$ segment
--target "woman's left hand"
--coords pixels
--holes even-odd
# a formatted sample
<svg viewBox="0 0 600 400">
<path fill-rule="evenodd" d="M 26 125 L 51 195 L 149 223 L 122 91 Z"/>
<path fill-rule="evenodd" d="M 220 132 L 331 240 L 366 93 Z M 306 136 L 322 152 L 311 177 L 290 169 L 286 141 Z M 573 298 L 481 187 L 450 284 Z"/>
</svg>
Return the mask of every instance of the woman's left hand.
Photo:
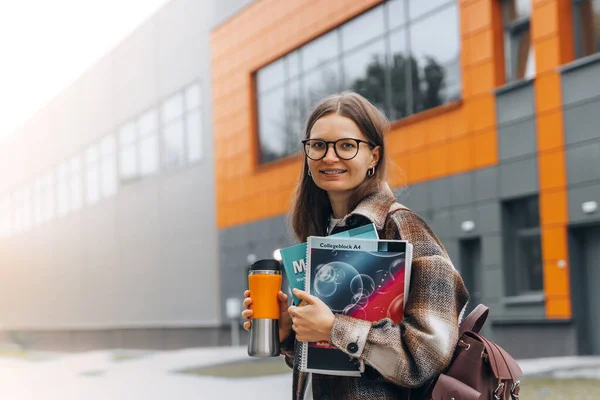
<svg viewBox="0 0 600 400">
<path fill-rule="evenodd" d="M 296 340 L 303 342 L 309 342 L 328 341 L 334 323 L 335 317 L 331 310 L 323 301 L 316 297 L 309 294 L 305 291 L 294 289 L 293 294 L 306 304 L 300 307 L 292 306 L 288 308 L 288 312 L 292 318 L 292 328 L 296 333 Z"/>
</svg>

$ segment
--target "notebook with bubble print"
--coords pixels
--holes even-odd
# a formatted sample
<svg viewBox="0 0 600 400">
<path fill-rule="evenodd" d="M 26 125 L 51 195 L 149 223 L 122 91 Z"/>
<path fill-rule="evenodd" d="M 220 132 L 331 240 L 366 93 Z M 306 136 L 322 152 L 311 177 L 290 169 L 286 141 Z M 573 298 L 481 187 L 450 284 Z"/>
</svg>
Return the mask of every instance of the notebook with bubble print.
<svg viewBox="0 0 600 400">
<path fill-rule="evenodd" d="M 335 313 L 373 322 L 388 318 L 399 324 L 403 317 L 404 305 L 407 301 L 412 257 L 412 245 L 404 240 L 380 240 L 322 237 L 309 237 L 307 244 L 305 287 L 310 294 L 319 298 Z M 361 376 L 357 364 L 350 356 L 326 342 L 301 343 L 300 360 L 300 371 L 332 375 L 353 376 Z"/>
</svg>

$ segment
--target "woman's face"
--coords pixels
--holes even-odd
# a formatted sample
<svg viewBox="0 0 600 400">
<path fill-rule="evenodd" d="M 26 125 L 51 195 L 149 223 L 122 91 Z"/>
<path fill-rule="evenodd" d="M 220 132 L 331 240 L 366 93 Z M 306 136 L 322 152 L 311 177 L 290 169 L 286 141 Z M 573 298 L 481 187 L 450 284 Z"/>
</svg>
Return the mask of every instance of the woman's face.
<svg viewBox="0 0 600 400">
<path fill-rule="evenodd" d="M 352 191 L 366 179 L 367 170 L 376 165 L 379 160 L 379 147 L 372 148 L 366 143 L 358 143 L 358 152 L 355 157 L 350 160 L 345 160 L 337 156 L 332 144 L 328 144 L 325 157 L 320 160 L 313 160 L 307 158 L 308 166 L 315 184 L 320 188 L 330 193 L 340 193 Z M 330 114 L 321 118 L 314 123 L 310 133 L 310 139 L 320 139 L 326 141 L 334 141 L 345 138 L 349 138 L 369 141 L 367 137 L 363 134 L 353 120 L 337 114 Z M 344 146 L 351 155 L 351 143 L 338 143 L 338 146 Z"/>
</svg>

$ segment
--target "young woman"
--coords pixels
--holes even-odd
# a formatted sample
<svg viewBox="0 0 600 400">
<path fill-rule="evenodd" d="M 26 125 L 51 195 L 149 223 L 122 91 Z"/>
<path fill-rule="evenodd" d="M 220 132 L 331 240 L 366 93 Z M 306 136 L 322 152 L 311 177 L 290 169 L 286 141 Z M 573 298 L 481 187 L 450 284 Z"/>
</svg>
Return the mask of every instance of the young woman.
<svg viewBox="0 0 600 400">
<path fill-rule="evenodd" d="M 469 296 L 461 278 L 453 266 L 441 242 L 420 217 L 398 203 L 385 181 L 386 159 L 384 136 L 389 127 L 386 117 L 366 99 L 355 93 L 345 92 L 325 98 L 309 116 L 303 141 L 305 157 L 292 215 L 292 226 L 299 242 L 312 235 L 322 236 L 374 222 L 381 239 L 403 239 L 413 243 L 413 255 L 411 285 L 403 319 L 398 325 L 387 319 L 373 323 L 334 313 L 320 300 L 300 290 L 294 293 L 308 304 L 302 307 L 288 306 L 286 294 L 280 292 L 280 337 L 287 364 L 294 369 L 293 400 L 320 399 L 412 399 L 410 388 L 421 387 L 437 376 L 450 362 L 458 337 L 458 326 Z M 326 340 L 355 360 L 362 373 L 361 378 L 354 378 L 303 373 L 299 371 L 294 350 L 296 341 L 313 342 Z M 251 294 L 246 290 L 242 316 L 248 320 L 253 316 Z M 245 329 L 250 330 L 250 320 L 244 323 Z"/>
</svg>

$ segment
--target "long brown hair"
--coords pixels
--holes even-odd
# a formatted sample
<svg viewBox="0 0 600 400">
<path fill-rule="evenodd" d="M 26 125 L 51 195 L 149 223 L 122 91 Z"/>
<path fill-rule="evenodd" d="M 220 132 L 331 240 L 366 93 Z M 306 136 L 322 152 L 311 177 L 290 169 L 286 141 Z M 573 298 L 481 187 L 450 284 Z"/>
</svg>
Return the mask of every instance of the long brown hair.
<svg viewBox="0 0 600 400">
<path fill-rule="evenodd" d="M 350 209 L 354 209 L 363 198 L 377 192 L 386 175 L 387 159 L 384 144 L 384 135 L 389 129 L 390 124 L 385 115 L 365 98 L 355 92 L 347 91 L 324 98 L 315 108 L 308 119 L 305 130 L 305 139 L 310 138 L 310 133 L 313 126 L 320 118 L 334 113 L 350 119 L 356 123 L 360 130 L 371 142 L 380 147 L 380 157 L 374 175 L 366 179 L 355 189 L 350 198 Z M 294 202 L 291 215 L 291 224 L 298 241 L 305 241 L 309 235 L 326 235 L 327 220 L 333 211 L 326 191 L 318 187 L 308 173 L 307 161 L 305 155 L 299 181 L 295 191 Z"/>
</svg>

